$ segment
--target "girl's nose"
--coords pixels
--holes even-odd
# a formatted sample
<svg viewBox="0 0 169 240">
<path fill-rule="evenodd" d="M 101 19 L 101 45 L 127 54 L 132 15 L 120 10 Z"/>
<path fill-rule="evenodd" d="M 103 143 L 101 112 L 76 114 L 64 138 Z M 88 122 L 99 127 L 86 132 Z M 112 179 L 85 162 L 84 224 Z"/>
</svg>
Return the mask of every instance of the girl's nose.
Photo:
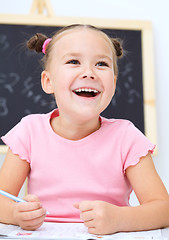
<svg viewBox="0 0 169 240">
<path fill-rule="evenodd" d="M 87 65 L 85 66 L 84 67 L 81 73 L 81 79 L 88 79 L 95 80 L 96 78 L 95 72 L 93 68 L 91 67 L 93 66 Z"/>
<path fill-rule="evenodd" d="M 95 76 L 90 74 L 90 75 L 85 74 L 81 76 L 83 77 L 81 78 L 85 79 L 86 78 L 95 79 Z"/>
</svg>

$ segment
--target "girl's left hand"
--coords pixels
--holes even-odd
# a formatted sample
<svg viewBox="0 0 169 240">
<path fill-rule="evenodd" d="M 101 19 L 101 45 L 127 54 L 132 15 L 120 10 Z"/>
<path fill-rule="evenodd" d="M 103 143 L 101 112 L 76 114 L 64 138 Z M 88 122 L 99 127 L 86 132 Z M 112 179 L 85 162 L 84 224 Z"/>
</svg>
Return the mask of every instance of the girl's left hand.
<svg viewBox="0 0 169 240">
<path fill-rule="evenodd" d="M 118 211 L 119 213 L 119 207 L 103 201 L 81 201 L 83 202 L 73 204 L 75 205 L 73 206 L 81 211 L 80 216 L 80 217 L 84 222 L 85 226 L 88 227 L 88 232 L 92 234 L 110 234 L 114 233 L 118 231 L 120 221 Z"/>
</svg>

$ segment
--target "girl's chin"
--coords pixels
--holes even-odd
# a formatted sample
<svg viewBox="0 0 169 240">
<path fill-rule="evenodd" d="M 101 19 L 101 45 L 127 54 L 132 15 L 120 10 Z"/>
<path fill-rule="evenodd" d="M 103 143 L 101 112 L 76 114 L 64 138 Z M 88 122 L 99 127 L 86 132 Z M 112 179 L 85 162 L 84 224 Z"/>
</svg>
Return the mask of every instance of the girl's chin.
<svg viewBox="0 0 169 240">
<path fill-rule="evenodd" d="M 76 120 L 81 120 L 82 122 L 87 121 L 85 122 L 90 121 L 96 119 L 97 119 L 102 111 L 99 109 L 97 110 L 95 106 L 95 108 L 89 107 L 84 106 L 84 107 L 74 109 L 74 116 Z"/>
</svg>

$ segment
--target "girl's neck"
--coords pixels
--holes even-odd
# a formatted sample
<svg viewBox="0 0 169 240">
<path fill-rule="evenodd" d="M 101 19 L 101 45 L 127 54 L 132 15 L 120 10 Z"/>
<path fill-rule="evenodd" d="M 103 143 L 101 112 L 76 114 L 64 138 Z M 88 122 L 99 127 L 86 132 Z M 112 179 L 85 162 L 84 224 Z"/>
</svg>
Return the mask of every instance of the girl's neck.
<svg viewBox="0 0 169 240">
<path fill-rule="evenodd" d="M 59 116 L 58 117 L 52 118 L 51 121 L 51 126 L 54 132 L 64 138 L 71 140 L 79 140 L 91 134 L 99 129 L 101 125 L 101 122 L 99 117 L 93 120 L 92 118 L 92 120 L 81 123 L 77 123 L 66 120 Z"/>
</svg>

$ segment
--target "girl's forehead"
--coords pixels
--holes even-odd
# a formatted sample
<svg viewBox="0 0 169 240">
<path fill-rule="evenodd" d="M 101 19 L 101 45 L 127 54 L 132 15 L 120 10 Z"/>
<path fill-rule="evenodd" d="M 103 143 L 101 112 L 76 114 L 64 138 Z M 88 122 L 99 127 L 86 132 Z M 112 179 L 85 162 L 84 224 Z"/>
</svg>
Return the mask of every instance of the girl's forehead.
<svg viewBox="0 0 169 240">
<path fill-rule="evenodd" d="M 81 29 L 71 29 L 64 32 L 63 32 L 57 36 L 55 36 L 54 43 L 55 46 L 61 48 L 66 48 L 67 46 L 72 47 L 77 47 L 81 45 L 83 45 L 84 48 L 87 47 L 88 43 L 90 45 L 98 45 L 103 47 L 104 48 L 109 48 L 110 52 L 112 48 L 110 41 L 107 36 L 103 34 L 105 33 L 91 29 L 83 28 Z"/>
</svg>

